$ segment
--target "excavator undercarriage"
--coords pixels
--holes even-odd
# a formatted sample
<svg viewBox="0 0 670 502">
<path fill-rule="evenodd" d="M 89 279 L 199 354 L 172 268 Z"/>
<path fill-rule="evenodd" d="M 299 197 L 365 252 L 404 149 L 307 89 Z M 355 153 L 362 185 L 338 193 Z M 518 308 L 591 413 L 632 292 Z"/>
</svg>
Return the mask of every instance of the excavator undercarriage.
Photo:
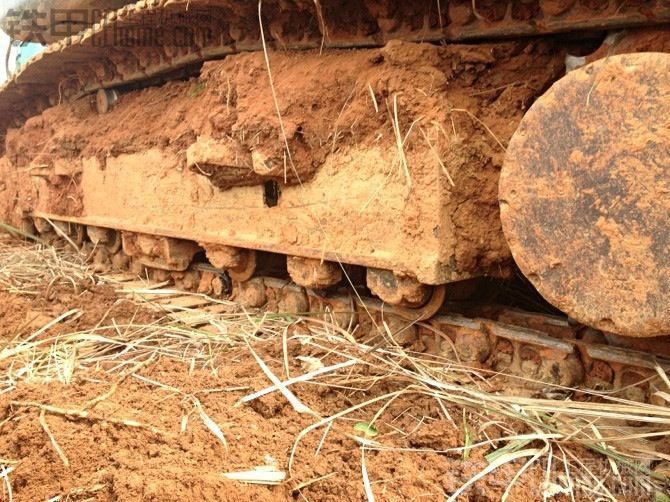
<svg viewBox="0 0 670 502">
<path fill-rule="evenodd" d="M 58 38 L 0 89 L 0 219 L 45 241 L 66 242 L 88 253 L 96 267 L 123 269 L 208 295 L 233 297 L 247 307 L 331 317 L 340 327 L 360 335 L 410 343 L 435 356 L 561 386 L 606 387 L 643 402 L 653 400 L 658 369 L 670 369 L 670 242 L 667 219 L 670 209 L 670 3 L 663 1 L 391 1 L 332 2 L 326 1 L 145 0 L 129 5 L 53 2 L 62 17 L 45 16 L 55 24 L 36 24 L 44 34 L 63 29 L 63 11 L 86 4 L 79 22 L 66 25 L 73 35 Z M 31 36 L 16 13 L 3 21 L 22 40 Z M 50 11 L 47 2 L 32 2 L 35 11 Z"/>
</svg>

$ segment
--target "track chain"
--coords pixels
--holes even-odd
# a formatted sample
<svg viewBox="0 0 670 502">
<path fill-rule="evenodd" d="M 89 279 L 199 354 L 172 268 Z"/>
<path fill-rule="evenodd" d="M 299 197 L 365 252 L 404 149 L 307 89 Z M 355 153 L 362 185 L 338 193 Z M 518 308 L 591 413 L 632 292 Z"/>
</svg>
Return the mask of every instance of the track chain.
<svg viewBox="0 0 670 502">
<path fill-rule="evenodd" d="M 349 48 L 379 46 L 395 39 L 424 42 L 467 41 L 561 33 L 569 31 L 618 29 L 627 27 L 656 25 L 670 22 L 670 0 L 630 1 L 622 0 L 549 0 L 513 1 L 484 0 L 434 1 L 368 0 L 342 3 L 334 0 L 295 0 L 291 1 L 269 0 L 259 4 L 232 0 L 142 0 L 104 15 L 90 28 L 54 43 L 36 57 L 0 89 L 0 141 L 8 128 L 20 126 L 24 121 L 51 106 L 87 95 L 100 89 L 149 84 L 153 81 L 187 75 L 205 61 L 240 52 L 262 50 L 264 45 L 277 49 Z M 259 17 L 263 19 L 263 37 Z M 16 37 L 31 35 L 19 32 Z"/>
<path fill-rule="evenodd" d="M 613 345 L 607 335 L 592 329 L 573 324 L 565 317 L 518 310 L 496 305 L 485 305 L 445 300 L 444 288 L 437 288 L 426 305 L 418 309 L 399 308 L 386 304 L 361 289 L 341 288 L 328 292 L 308 290 L 284 278 L 257 275 L 246 281 L 231 280 L 226 271 L 205 263 L 192 264 L 185 272 L 174 272 L 148 268 L 125 254 L 117 237 L 98 249 L 88 240 L 81 226 L 61 223 L 58 234 L 52 230 L 43 231 L 41 237 L 47 242 L 61 246 L 78 245 L 105 277 L 118 285 L 118 291 L 157 303 L 180 321 L 194 326 L 207 323 L 203 313 L 222 313 L 230 309 L 212 298 L 229 298 L 248 308 L 261 308 L 265 311 L 298 315 L 320 316 L 375 346 L 396 343 L 421 351 L 445 365 L 460 364 L 497 374 L 513 375 L 526 381 L 527 387 L 537 389 L 547 385 L 569 388 L 593 388 L 615 392 L 625 398 L 642 402 L 664 403 L 655 396 L 660 371 L 670 372 L 667 341 L 650 342 L 655 351 Z M 174 289 L 169 295 L 154 290 L 165 287 Z M 110 274 L 112 268 L 123 273 Z"/>
</svg>

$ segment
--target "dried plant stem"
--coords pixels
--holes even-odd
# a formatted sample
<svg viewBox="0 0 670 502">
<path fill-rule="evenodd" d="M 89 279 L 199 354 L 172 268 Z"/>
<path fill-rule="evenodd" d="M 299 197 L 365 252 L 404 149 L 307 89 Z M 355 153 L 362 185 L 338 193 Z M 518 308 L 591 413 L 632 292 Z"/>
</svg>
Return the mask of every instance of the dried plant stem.
<svg viewBox="0 0 670 502">
<path fill-rule="evenodd" d="M 54 449 L 58 455 L 65 467 L 69 467 L 70 463 L 67 457 L 55 438 L 53 434 L 50 429 L 46 420 L 46 413 L 45 409 L 41 409 L 39 416 L 39 420 L 40 424 L 44 430 L 48 437 Z"/>
<path fill-rule="evenodd" d="M 51 405 L 28 401 L 11 401 L 10 404 L 13 407 L 35 408 L 43 412 L 63 416 L 70 418 L 96 422 L 106 422 L 127 427 L 136 428 L 146 430 L 154 434 L 162 436 L 169 436 L 169 433 L 158 428 L 133 420 L 122 419 L 111 417 L 96 416 L 85 410 L 77 409 L 70 409 L 62 408 Z"/>
</svg>

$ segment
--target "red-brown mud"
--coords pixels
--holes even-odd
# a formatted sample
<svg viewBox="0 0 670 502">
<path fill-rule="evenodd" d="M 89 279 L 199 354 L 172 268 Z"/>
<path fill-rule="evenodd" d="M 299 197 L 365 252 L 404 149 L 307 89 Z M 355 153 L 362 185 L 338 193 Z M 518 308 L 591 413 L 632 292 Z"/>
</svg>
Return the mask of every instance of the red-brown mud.
<svg viewBox="0 0 670 502">
<path fill-rule="evenodd" d="M 70 384 L 18 380 L 16 387 L 0 394 L 0 459 L 4 462 L 16 461 L 9 476 L 15 502 L 49 499 L 60 495 L 65 500 L 131 501 L 206 500 L 252 501 L 289 500 L 341 501 L 365 500 L 361 447 L 354 439 L 356 421 L 369 421 L 380 408 L 380 404 L 358 410 L 330 428 L 319 428 L 306 435 L 297 445 L 293 468 L 286 483 L 272 487 L 248 485 L 224 479 L 222 472 L 246 470 L 269 464 L 286 471 L 293 446 L 302 430 L 317 421 L 314 417 L 297 413 L 280 393 L 271 394 L 249 404 L 239 405 L 239 398 L 270 384 L 247 348 L 238 346 L 214 355 L 211 368 L 191 367 L 189 362 L 162 358 L 142 367 L 131 376 L 106 371 L 108 364 L 86 371 L 78 371 Z M 449 406 L 450 422 L 433 398 L 401 395 L 381 413 L 376 423 L 380 434 L 376 439 L 399 450 L 365 452 L 366 471 L 376 500 L 441 500 L 489 465 L 484 456 L 492 447 L 474 448 L 467 452 L 437 452 L 466 445 L 466 427 L 472 443 L 502 436 L 505 423 L 487 422 L 476 414 Z M 109 287 L 94 287 L 77 294 L 63 285 L 52 300 L 32 299 L 0 292 L 0 344 L 19 336 L 25 337 L 55 317 L 75 307 L 85 314 L 71 323 L 60 323 L 40 337 L 92 329 L 105 314 L 107 324 L 148 323 L 158 316 L 116 296 Z M 303 384 L 291 387 L 302 402 L 325 416 L 398 389 L 395 383 L 382 381 L 358 383 L 362 390 Z M 464 500 L 498 500 L 524 462 L 520 460 L 504 465 L 467 490 Z M 544 489 L 545 472 L 538 463 L 525 472 L 511 489 L 509 501 L 539 500 Z M 254 344 L 254 349 L 277 375 L 283 376 L 283 353 L 281 336 Z M 297 341 L 288 341 L 289 370 L 293 376 L 304 372 L 297 357 L 312 354 Z M 204 424 L 192 401 L 195 396 L 208 416 L 219 425 L 227 440 L 227 449 Z M 40 420 L 40 411 L 29 403 L 56 406 L 42 418 L 70 464 L 66 466 L 54 448 Z M 606 464 L 586 452 L 580 458 L 590 466 L 606 473 Z M 85 410 L 90 414 L 86 418 L 66 416 L 64 410 Z M 8 372 L 12 359 L 0 360 L 0 370 Z M 570 500 L 562 494 L 553 500 Z M 131 420 L 142 425 L 126 425 Z"/>
</svg>

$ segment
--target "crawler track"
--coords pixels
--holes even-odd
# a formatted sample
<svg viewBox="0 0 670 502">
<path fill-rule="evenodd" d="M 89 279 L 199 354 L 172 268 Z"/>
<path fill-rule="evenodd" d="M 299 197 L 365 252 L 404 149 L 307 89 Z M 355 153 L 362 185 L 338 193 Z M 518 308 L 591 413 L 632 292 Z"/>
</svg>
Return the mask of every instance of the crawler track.
<svg viewBox="0 0 670 502">
<path fill-rule="evenodd" d="M 654 396 L 659 380 L 658 370 L 670 371 L 670 346 L 666 337 L 652 342 L 639 341 L 637 347 L 616 346 L 622 342 L 590 328 L 572 323 L 565 317 L 470 301 L 448 299 L 450 293 L 443 288 L 434 289 L 432 298 L 419 309 L 399 308 L 384 303 L 356 284 L 355 270 L 349 275 L 350 286 L 342 284 L 327 291 L 316 291 L 298 286 L 287 277 L 266 275 L 272 266 L 242 282 L 231 279 L 228 273 L 204 261 L 194 263 L 184 272 L 172 272 L 149 268 L 125 254 L 118 240 L 94 246 L 81 227 L 56 223 L 59 231 L 48 230 L 41 235 L 44 240 L 60 246 L 76 245 L 91 258 L 95 267 L 109 281 L 116 283 L 119 292 L 156 305 L 180 322 L 195 326 L 204 324 L 202 314 L 223 313 L 231 310 L 229 304 L 219 302 L 216 298 L 231 299 L 245 307 L 289 315 L 322 317 L 372 345 L 399 344 L 421 351 L 445 364 L 460 364 L 490 371 L 492 375 L 506 374 L 522 378 L 530 390 L 538 390 L 546 385 L 573 388 L 590 388 L 610 391 L 628 399 L 659 404 L 659 398 Z M 283 257 L 267 255 L 266 262 L 281 262 Z"/>
<path fill-rule="evenodd" d="M 192 70 L 206 60 L 221 58 L 233 53 L 262 50 L 264 44 L 278 49 L 341 48 L 381 46 L 394 39 L 427 42 L 462 41 L 541 35 L 586 30 L 602 30 L 670 23 L 670 4 L 665 0 L 634 2 L 607 0 L 598 1 L 552 0 L 498 2 L 442 1 L 425 0 L 406 2 L 392 0 L 353 2 L 297 0 L 290 2 L 267 1 L 260 4 L 230 0 L 142 0 L 101 17 L 92 27 L 54 43 L 38 56 L 0 90 L 0 138 L 8 127 L 15 127 L 54 104 L 77 98 L 100 89 L 142 84 Z M 24 34 L 17 20 L 17 36 L 29 37 L 31 26 Z M 263 19 L 263 31 L 259 19 Z"/>
</svg>

